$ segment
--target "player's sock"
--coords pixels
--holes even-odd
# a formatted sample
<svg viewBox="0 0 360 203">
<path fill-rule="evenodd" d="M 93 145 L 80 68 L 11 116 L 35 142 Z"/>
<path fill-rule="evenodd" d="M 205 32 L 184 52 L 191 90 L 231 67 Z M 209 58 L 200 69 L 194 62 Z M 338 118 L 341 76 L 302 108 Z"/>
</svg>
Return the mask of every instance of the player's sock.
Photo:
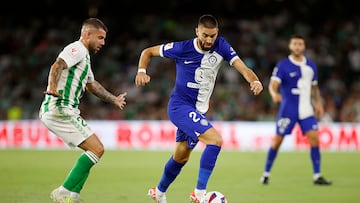
<svg viewBox="0 0 360 203">
<path fill-rule="evenodd" d="M 86 151 L 80 156 L 65 180 L 63 184 L 63 186 L 73 192 L 79 193 L 83 186 L 89 174 L 91 167 L 96 164 L 99 160 L 99 158 L 93 153 L 89 151 Z"/>
<path fill-rule="evenodd" d="M 268 152 L 266 161 L 264 170 L 264 174 L 268 174 L 269 175 L 271 169 L 274 161 L 277 155 L 278 151 L 277 149 L 274 149 L 271 147 Z"/>
<path fill-rule="evenodd" d="M 84 174 L 83 178 L 79 182 L 72 190 L 73 191 L 76 193 L 81 191 L 81 190 L 87 179 L 89 175 L 89 171 L 88 173 Z"/>
<path fill-rule="evenodd" d="M 203 190 L 205 190 L 209 179 L 215 166 L 215 164 L 217 160 L 218 155 L 221 149 L 221 147 L 214 145 L 206 145 L 206 147 L 203 152 L 201 156 L 200 162 L 200 166 L 198 175 L 198 179 L 196 189 Z"/>
<path fill-rule="evenodd" d="M 321 159 L 320 150 L 318 146 L 314 147 L 311 147 L 310 150 L 310 154 L 312 162 L 313 169 L 313 173 L 315 174 L 319 174 L 320 172 L 320 167 Z"/>
<path fill-rule="evenodd" d="M 171 156 L 164 168 L 163 174 L 161 179 L 157 187 L 159 191 L 163 192 L 167 192 L 166 191 L 169 186 L 175 179 L 180 172 L 184 164 L 179 163 L 174 160 L 172 156 Z"/>
<path fill-rule="evenodd" d="M 206 194 L 206 190 L 205 189 L 199 190 L 200 189 L 195 189 L 194 191 L 197 198 L 201 198 L 198 200 L 201 200 Z"/>
<path fill-rule="evenodd" d="M 321 177 L 321 174 L 320 173 L 316 173 L 314 174 L 313 175 L 313 180 L 316 180 Z"/>
</svg>

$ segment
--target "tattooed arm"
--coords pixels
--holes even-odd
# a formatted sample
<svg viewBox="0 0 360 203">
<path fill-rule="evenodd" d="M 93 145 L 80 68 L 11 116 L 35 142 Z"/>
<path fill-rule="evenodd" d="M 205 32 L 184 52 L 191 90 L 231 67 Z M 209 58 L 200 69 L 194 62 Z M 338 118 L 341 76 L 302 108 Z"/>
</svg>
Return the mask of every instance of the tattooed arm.
<svg viewBox="0 0 360 203">
<path fill-rule="evenodd" d="M 48 79 L 48 88 L 45 92 L 44 90 L 44 94 L 52 95 L 56 97 L 62 96 L 57 92 L 57 85 L 61 76 L 62 71 L 67 68 L 67 66 L 64 60 L 58 57 L 51 67 Z"/>
<path fill-rule="evenodd" d="M 113 104 L 118 107 L 118 108 L 123 109 L 126 104 L 125 99 L 125 97 L 127 93 L 125 92 L 117 96 L 114 95 L 105 89 L 98 81 L 94 80 L 92 83 L 88 83 L 86 86 L 86 89 L 96 96 L 105 101 Z"/>
</svg>

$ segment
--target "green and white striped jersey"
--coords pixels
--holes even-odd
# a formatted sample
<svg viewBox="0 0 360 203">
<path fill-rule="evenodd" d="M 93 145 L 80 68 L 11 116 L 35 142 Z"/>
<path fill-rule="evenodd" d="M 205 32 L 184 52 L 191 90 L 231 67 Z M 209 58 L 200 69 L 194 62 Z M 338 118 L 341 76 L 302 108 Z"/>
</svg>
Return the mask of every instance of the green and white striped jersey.
<svg viewBox="0 0 360 203">
<path fill-rule="evenodd" d="M 43 113 L 57 108 L 58 107 L 64 107 L 72 110 L 77 113 L 81 113 L 78 108 L 80 100 L 83 95 L 85 91 L 86 84 L 94 81 L 94 76 L 91 67 L 90 55 L 88 50 L 81 41 L 75 41 L 64 48 L 60 53 L 58 57 L 64 60 L 69 68 L 64 69 L 61 75 L 61 77 L 57 86 L 57 90 L 61 95 L 61 97 L 56 97 L 46 94 L 41 106 L 40 113 Z"/>
</svg>

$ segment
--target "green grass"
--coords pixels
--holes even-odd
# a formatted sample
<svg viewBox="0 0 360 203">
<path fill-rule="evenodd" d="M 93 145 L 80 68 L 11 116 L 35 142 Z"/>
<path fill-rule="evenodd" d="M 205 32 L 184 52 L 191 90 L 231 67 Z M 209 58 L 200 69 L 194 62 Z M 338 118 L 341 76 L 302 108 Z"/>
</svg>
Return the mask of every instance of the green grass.
<svg viewBox="0 0 360 203">
<path fill-rule="evenodd" d="M 322 170 L 326 178 L 333 180 L 334 186 L 313 186 L 311 178 L 311 167 L 308 152 L 280 152 L 273 169 L 270 185 L 266 186 L 260 185 L 259 180 L 262 171 L 266 152 L 227 152 L 223 151 L 220 155 L 214 172 L 208 184 L 208 190 L 218 190 L 226 195 L 230 203 L 355 203 L 360 201 L 360 157 L 358 152 L 327 152 L 322 154 Z M 148 188 L 156 185 L 161 175 L 164 165 L 171 153 L 167 151 L 158 152 L 152 151 L 106 151 L 101 161 L 92 170 L 82 192 L 82 197 L 86 203 L 114 203 L 119 202 L 140 203 L 153 202 L 145 196 Z M 51 151 L 9 150 L 0 150 L 0 202 L 9 203 L 50 203 L 49 194 L 51 190 L 61 184 L 72 165 L 81 152 L 79 150 Z M 198 162 L 201 153 L 195 150 L 188 164 L 184 167 L 182 172 L 168 190 L 167 195 L 169 203 L 183 203 L 188 202 L 188 196 L 195 186 L 196 182 Z"/>
</svg>

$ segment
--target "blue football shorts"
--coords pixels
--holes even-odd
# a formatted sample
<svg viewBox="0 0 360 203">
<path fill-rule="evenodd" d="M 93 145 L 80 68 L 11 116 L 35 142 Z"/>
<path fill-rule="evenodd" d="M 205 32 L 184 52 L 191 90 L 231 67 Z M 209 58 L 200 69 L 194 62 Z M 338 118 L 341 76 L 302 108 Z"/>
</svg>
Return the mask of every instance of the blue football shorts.
<svg viewBox="0 0 360 203">
<path fill-rule="evenodd" d="M 304 119 L 299 119 L 296 117 L 295 116 L 291 117 L 286 117 L 285 116 L 277 118 L 276 123 L 276 133 L 283 136 L 291 134 L 292 131 L 296 123 L 298 123 L 304 135 L 309 131 L 312 130 L 318 130 L 318 123 L 315 117 L 313 116 L 308 117 Z"/>
<path fill-rule="evenodd" d="M 180 142 L 187 141 L 189 149 L 193 149 L 198 142 L 198 136 L 202 134 L 207 130 L 213 127 L 211 123 L 207 120 L 205 115 L 197 112 L 195 108 L 188 105 L 178 105 L 174 106 L 168 106 L 168 114 L 171 121 L 177 128 L 176 138 L 176 142 Z"/>
</svg>

